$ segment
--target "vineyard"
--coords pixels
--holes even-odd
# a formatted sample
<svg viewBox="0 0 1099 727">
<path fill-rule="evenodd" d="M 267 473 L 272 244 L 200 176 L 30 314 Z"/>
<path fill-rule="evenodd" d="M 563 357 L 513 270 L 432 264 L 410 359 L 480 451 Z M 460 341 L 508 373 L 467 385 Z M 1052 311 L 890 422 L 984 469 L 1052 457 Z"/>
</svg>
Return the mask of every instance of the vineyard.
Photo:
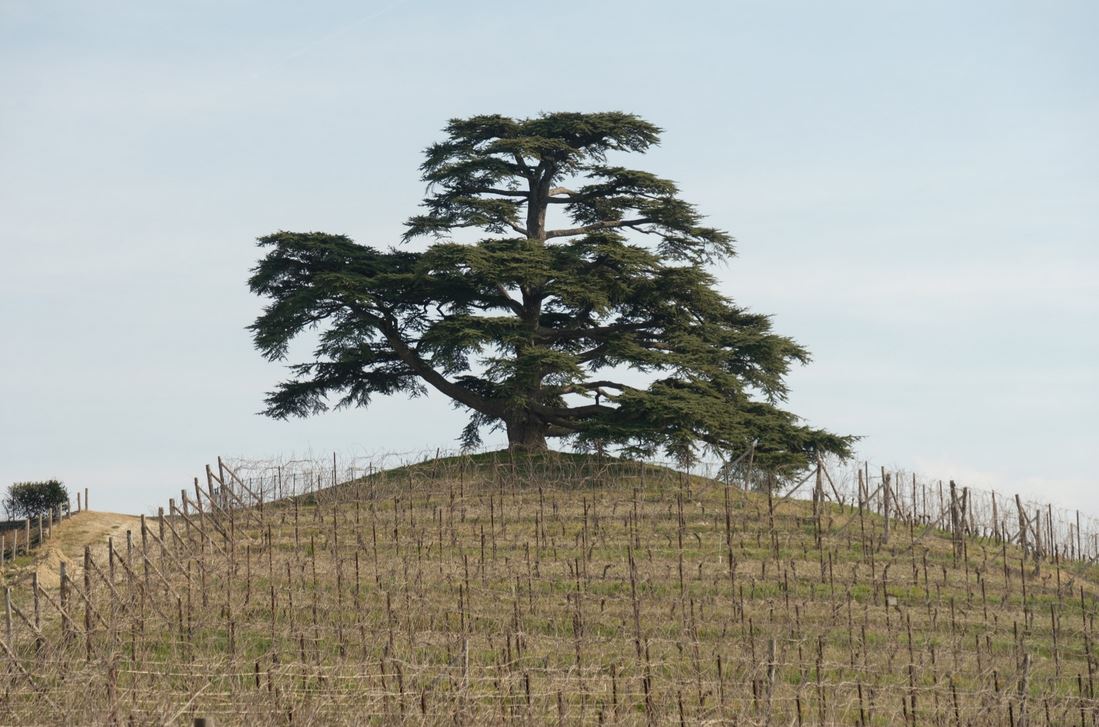
<svg viewBox="0 0 1099 727">
<path fill-rule="evenodd" d="M 153 516 L 84 550 L 82 562 L 64 562 L 53 580 L 9 560 L 0 724 L 138 724 L 288 725 L 445 724 L 1028 725 L 1099 725 L 1093 619 L 1099 606 L 1098 530 L 1080 515 L 896 472 L 824 463 L 784 488 L 754 487 L 750 453 L 722 467 L 688 469 L 579 455 L 509 456 L 505 453 L 387 462 L 217 462 Z M 89 514 L 79 512 L 53 528 L 61 532 Z"/>
</svg>

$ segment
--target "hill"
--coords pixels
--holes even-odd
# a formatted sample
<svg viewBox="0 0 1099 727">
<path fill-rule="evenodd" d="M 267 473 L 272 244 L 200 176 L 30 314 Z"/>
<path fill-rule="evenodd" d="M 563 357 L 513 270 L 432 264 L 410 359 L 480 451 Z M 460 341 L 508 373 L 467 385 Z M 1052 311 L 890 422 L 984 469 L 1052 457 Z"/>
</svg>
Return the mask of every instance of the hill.
<svg viewBox="0 0 1099 727">
<path fill-rule="evenodd" d="M 1069 560 L 1052 527 L 1012 544 L 1003 512 L 993 529 L 977 527 L 968 495 L 937 501 L 865 481 L 855 501 L 830 485 L 826 471 L 808 481 L 812 501 L 744 491 L 737 485 L 651 465 L 571 456 L 513 459 L 491 456 L 438 460 L 366 473 L 332 487 L 333 475 L 322 470 L 289 482 L 283 468 L 209 469 L 208 488 L 198 484 L 135 533 L 133 551 L 86 552 L 86 564 L 57 589 L 14 589 L 5 646 L 9 668 L 0 717 L 4 724 L 187 724 L 198 715 L 219 725 L 576 723 L 665 724 L 1019 725 L 1096 723 L 1093 643 L 1099 572 L 1087 559 Z"/>
</svg>

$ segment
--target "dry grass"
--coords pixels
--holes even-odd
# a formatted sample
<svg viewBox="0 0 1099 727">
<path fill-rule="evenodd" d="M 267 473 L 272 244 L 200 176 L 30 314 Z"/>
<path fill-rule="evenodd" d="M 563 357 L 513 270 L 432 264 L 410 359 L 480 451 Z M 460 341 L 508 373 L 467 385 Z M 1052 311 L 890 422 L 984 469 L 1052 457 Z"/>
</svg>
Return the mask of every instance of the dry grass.
<svg viewBox="0 0 1099 727">
<path fill-rule="evenodd" d="M 109 537 L 113 537 L 120 542 L 124 542 L 126 531 L 138 532 L 139 517 L 125 514 L 90 511 L 82 511 L 55 525 L 52 537 L 32 552 L 32 560 L 21 567 L 16 566 L 5 573 L 5 581 L 9 584 L 29 584 L 31 572 L 37 574 L 39 583 L 43 588 L 58 589 L 60 584 L 60 565 L 63 561 L 75 577 L 82 572 L 84 547 L 90 546 L 96 561 L 105 562 Z"/>
<path fill-rule="evenodd" d="M 723 483 L 653 467 L 563 458 L 501 462 L 453 459 L 393 470 L 273 504 L 218 513 L 203 494 L 203 512 L 151 521 L 145 544 L 136 530 L 134 553 L 119 547 L 112 566 L 94 552 L 88 576 L 75 576 L 63 605 L 56 591 L 40 594 L 41 636 L 16 617 L 8 680 L 0 710 L 0 723 L 186 723 L 196 714 L 219 724 L 663 723 L 912 725 L 1095 724 L 1093 629 L 1097 572 L 1087 564 L 1024 561 L 1020 548 L 989 538 L 962 538 L 960 547 L 919 513 L 892 525 L 891 541 L 882 544 L 882 519 L 863 510 L 791 500 L 777 502 Z M 21 589 L 12 594 L 24 614 L 33 613 L 31 594 Z M 67 624 L 45 595 L 59 604 L 74 623 Z"/>
</svg>

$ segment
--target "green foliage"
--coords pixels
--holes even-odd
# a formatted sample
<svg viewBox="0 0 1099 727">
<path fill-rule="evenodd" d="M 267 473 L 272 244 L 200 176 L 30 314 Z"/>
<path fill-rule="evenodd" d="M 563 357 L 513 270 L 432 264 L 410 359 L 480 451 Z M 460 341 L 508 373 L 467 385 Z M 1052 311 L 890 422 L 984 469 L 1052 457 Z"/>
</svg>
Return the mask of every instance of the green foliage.
<svg viewBox="0 0 1099 727">
<path fill-rule="evenodd" d="M 733 256 L 732 237 L 704 224 L 694 206 L 680 199 L 675 183 L 652 174 L 608 163 L 608 153 L 642 152 L 658 142 L 660 129 L 632 115 L 555 113 L 522 120 L 493 115 L 451 120 L 444 141 L 427 148 L 421 172 L 430 189 L 422 213 L 409 219 L 403 241 L 432 238 L 423 251 L 379 250 L 335 234 L 279 232 L 259 239 L 267 253 L 253 271 L 250 289 L 270 300 L 251 328 L 257 348 L 272 361 L 286 358 L 290 341 L 309 328 L 321 329 L 312 361 L 292 366 L 293 377 L 268 395 L 266 413 L 274 417 L 303 416 L 325 411 L 335 396 L 335 406 L 366 406 L 373 394 L 423 394 L 431 386 L 472 414 L 462 444 L 476 446 L 483 427 L 505 428 L 513 448 L 543 449 L 547 437 L 565 438 L 581 448 L 616 446 L 633 455 L 663 452 L 688 460 L 700 446 L 738 453 L 756 441 L 756 465 L 772 469 L 801 467 L 823 452 L 847 456 L 853 439 L 806 427 L 782 408 L 790 365 L 808 362 L 809 354 L 793 340 L 773 333 L 769 317 L 749 311 L 720 294 L 706 266 Z M 466 229 L 474 230 L 472 242 L 454 239 Z"/>
<path fill-rule="evenodd" d="M 4 507 L 9 517 L 24 518 L 29 518 L 44 514 L 56 508 L 67 506 L 69 497 L 66 487 L 58 480 L 14 483 L 8 489 L 3 501 Z"/>
</svg>

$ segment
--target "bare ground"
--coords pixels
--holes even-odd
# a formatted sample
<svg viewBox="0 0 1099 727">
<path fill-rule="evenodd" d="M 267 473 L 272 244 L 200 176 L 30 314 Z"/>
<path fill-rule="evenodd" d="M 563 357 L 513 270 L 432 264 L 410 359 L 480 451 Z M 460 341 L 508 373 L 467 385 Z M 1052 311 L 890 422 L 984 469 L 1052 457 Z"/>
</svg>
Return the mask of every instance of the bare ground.
<svg viewBox="0 0 1099 727">
<path fill-rule="evenodd" d="M 37 572 L 40 585 L 46 588 L 56 588 L 60 582 L 60 566 L 63 561 L 74 577 L 83 571 L 84 546 L 91 546 L 92 556 L 98 564 L 107 564 L 108 537 L 114 537 L 115 547 L 124 548 L 126 530 L 138 532 L 140 520 L 138 516 L 109 512 L 83 511 L 55 526 L 53 535 L 44 546 L 33 552 L 34 560 L 32 566 L 26 569 L 24 576 L 28 577 L 31 571 Z"/>
</svg>

